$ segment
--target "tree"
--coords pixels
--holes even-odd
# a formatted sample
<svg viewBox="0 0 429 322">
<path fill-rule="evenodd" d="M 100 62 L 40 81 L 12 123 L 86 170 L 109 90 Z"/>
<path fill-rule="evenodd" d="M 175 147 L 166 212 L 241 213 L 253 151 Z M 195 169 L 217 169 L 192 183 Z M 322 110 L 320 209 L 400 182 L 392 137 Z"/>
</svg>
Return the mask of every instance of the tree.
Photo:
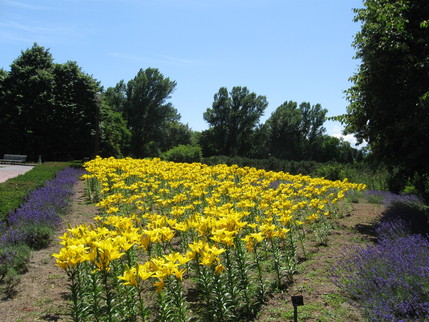
<svg viewBox="0 0 429 322">
<path fill-rule="evenodd" d="M 322 137 L 326 130 L 323 126 L 326 119 L 327 109 L 323 109 L 320 104 L 318 104 L 311 106 L 309 102 L 304 102 L 300 104 L 300 109 L 302 114 L 301 129 L 303 136 L 303 158 L 309 160 L 314 160 L 318 156 L 314 153 L 317 149 L 317 147 L 320 143 Z"/>
<path fill-rule="evenodd" d="M 281 159 L 296 160 L 300 160 L 302 156 L 302 147 L 303 135 L 301 131 L 302 113 L 298 108 L 296 102 L 290 101 L 282 104 L 274 111 L 266 122 L 268 129 L 268 142 L 270 154 Z"/>
<path fill-rule="evenodd" d="M 10 90 L 8 84 L 8 72 L 3 69 L 0 69 L 0 154 L 2 155 L 8 151 L 14 151 L 9 148 L 11 144 L 12 140 L 12 133 L 10 132 L 14 130 L 14 125 L 13 123 L 16 119 L 15 115 L 18 114 L 17 109 L 13 109 L 7 99 L 10 98 Z M 16 150 L 16 154 L 20 151 Z"/>
<path fill-rule="evenodd" d="M 117 157 L 122 157 L 129 152 L 129 146 L 131 137 L 131 133 L 128 128 L 127 124 L 122 115 L 122 113 L 115 111 L 106 101 L 103 96 L 100 103 L 100 155 L 104 157 L 108 157 L 112 156 Z"/>
<path fill-rule="evenodd" d="M 159 148 L 159 139 L 162 137 L 164 128 L 171 122 L 178 121 L 180 117 L 173 105 L 167 101 L 174 90 L 176 86 L 176 82 L 164 77 L 157 69 L 149 68 L 145 70 L 140 69 L 135 78 L 131 80 L 127 83 L 125 104 L 124 105 L 124 115 L 132 132 L 131 145 L 131 153 L 137 157 L 149 156 Z"/>
<path fill-rule="evenodd" d="M 192 131 L 187 124 L 184 124 L 176 120 L 167 122 L 162 130 L 162 134 L 159 138 L 159 146 L 162 152 L 163 151 L 171 150 L 170 149 L 179 145 L 190 145 L 191 141 Z"/>
<path fill-rule="evenodd" d="M 216 153 L 231 156 L 247 156 L 251 148 L 251 137 L 262 115 L 268 104 L 265 96 L 257 96 L 254 92 L 250 93 L 246 87 L 234 87 L 229 94 L 227 88 L 223 87 L 214 96 L 214 101 L 211 108 L 207 109 L 203 116 L 205 121 L 210 124 L 210 129 L 203 137 L 206 143 L 211 146 L 211 150 L 215 151 Z"/>
<path fill-rule="evenodd" d="M 52 159 L 60 159 L 69 160 L 73 158 L 81 159 L 85 157 L 93 157 L 95 152 L 95 139 L 97 128 L 97 115 L 99 112 L 99 97 L 101 90 L 99 82 L 83 72 L 76 62 L 69 61 L 63 64 L 56 64 L 53 71 L 54 79 L 54 108 L 51 115 L 50 120 L 49 132 L 46 137 L 52 139 L 52 145 L 50 151 L 44 151 L 44 155 L 50 155 Z"/>
<path fill-rule="evenodd" d="M 298 106 L 296 102 L 288 101 L 279 106 L 271 115 L 266 122 L 268 142 L 270 154 L 278 158 L 292 160 L 311 160 L 317 157 L 315 152 L 325 131 L 323 126 L 327 110 L 322 108 L 320 104 L 312 105 L 305 101 Z"/>
<path fill-rule="evenodd" d="M 52 92 L 53 84 L 53 75 L 52 73 L 54 66 L 52 55 L 42 47 L 35 45 L 32 48 L 22 52 L 20 56 L 11 64 L 11 69 L 3 80 L 3 92 L 2 101 L 0 105 L 1 110 L 2 146 L 4 152 L 13 151 L 9 153 L 31 154 L 34 150 L 40 153 L 44 145 L 43 141 L 46 136 L 46 121 L 49 117 L 53 108 L 53 96 Z"/>
<path fill-rule="evenodd" d="M 123 114 L 125 113 L 125 109 L 127 90 L 127 86 L 123 80 L 122 80 L 114 87 L 109 87 L 103 94 L 104 99 L 106 104 L 107 104 L 113 108 L 115 112 L 118 112 Z M 124 116 L 126 120 L 126 116 L 124 115 Z"/>
<path fill-rule="evenodd" d="M 425 148 L 429 143 L 429 34 L 428 26 L 429 14 L 429 2 L 425 0 L 365 0 L 363 9 L 355 9 L 355 22 L 362 22 L 361 30 L 356 35 L 353 45 L 356 50 L 356 58 L 361 60 L 357 73 L 350 78 L 354 84 L 347 92 L 347 97 L 350 103 L 347 109 L 347 114 L 339 118 L 346 124 L 345 133 L 354 133 L 359 142 L 366 141 L 375 157 L 389 165 L 400 169 L 400 180 L 404 185 L 408 177 L 416 176 L 422 178 L 429 172 L 429 150 Z"/>
<path fill-rule="evenodd" d="M 30 159 L 37 159 L 37 155 L 42 155 L 44 160 L 66 160 L 82 158 L 94 154 L 94 143 L 96 128 L 96 115 L 98 107 L 98 94 L 101 90 L 99 83 L 90 76 L 84 73 L 75 62 L 68 62 L 64 64 L 55 64 L 49 51 L 35 43 L 32 48 L 26 50 L 12 63 L 10 72 L 6 73 L 2 72 L 0 83 L 0 124 L 2 140 L 0 146 L 2 152 L 27 154 Z"/>
<path fill-rule="evenodd" d="M 315 156 L 314 160 L 319 162 L 323 162 L 334 161 L 342 163 L 350 163 L 359 162 L 363 160 L 364 155 L 363 151 L 352 147 L 349 142 L 345 141 L 341 138 L 334 137 L 327 135 L 322 135 L 318 141 L 319 144 L 314 148 Z"/>
</svg>

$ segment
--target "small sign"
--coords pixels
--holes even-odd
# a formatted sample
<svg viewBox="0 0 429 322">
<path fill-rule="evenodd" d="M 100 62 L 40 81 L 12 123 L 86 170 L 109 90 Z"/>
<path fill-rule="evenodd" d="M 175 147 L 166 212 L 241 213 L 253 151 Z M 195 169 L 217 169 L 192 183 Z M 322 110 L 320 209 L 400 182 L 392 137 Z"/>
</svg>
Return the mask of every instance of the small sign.
<svg viewBox="0 0 429 322">
<path fill-rule="evenodd" d="M 302 306 L 304 305 L 303 296 L 299 295 L 301 296 L 293 296 L 291 297 L 293 306 L 295 307 L 298 306 Z"/>
</svg>

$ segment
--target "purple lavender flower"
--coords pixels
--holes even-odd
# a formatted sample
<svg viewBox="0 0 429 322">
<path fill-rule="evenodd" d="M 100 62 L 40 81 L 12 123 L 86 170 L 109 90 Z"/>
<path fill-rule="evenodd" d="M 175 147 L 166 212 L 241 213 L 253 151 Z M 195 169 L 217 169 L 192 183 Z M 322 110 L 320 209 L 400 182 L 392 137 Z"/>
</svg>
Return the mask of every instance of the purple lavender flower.
<svg viewBox="0 0 429 322">
<path fill-rule="evenodd" d="M 13 212 L 8 214 L 7 221 L 7 227 L 4 223 L 0 224 L 0 246 L 9 244 L 15 244 L 23 242 L 30 242 L 36 240 L 38 233 L 42 233 L 43 237 L 50 230 L 49 227 L 54 228 L 60 221 L 61 215 L 67 212 L 70 203 L 69 201 L 72 194 L 72 188 L 78 177 L 82 175 L 84 170 L 73 168 L 66 168 L 58 173 L 56 177 L 48 182 L 42 187 L 33 191 L 27 198 L 26 202 Z"/>
<path fill-rule="evenodd" d="M 387 191 L 371 190 L 367 190 L 366 195 L 382 202 L 385 206 L 389 206 L 393 204 L 397 204 L 424 203 L 421 199 L 414 195 L 406 195 L 400 194 L 400 195 Z"/>
<path fill-rule="evenodd" d="M 381 227 L 378 231 L 381 233 L 378 244 L 355 248 L 348 251 L 344 254 L 343 258 L 333 269 L 333 281 L 359 304 L 368 319 L 375 321 L 396 321 L 414 319 L 429 319 L 429 240 L 421 234 L 402 236 L 406 229 L 403 222 L 398 221 Z"/>
</svg>

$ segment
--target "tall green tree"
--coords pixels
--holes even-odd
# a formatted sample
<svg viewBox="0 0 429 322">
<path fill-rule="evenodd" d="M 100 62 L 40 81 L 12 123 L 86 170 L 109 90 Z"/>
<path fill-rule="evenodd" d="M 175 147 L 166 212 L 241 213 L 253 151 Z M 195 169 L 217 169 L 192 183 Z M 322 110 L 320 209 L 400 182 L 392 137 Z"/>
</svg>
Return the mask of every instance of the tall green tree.
<svg viewBox="0 0 429 322">
<path fill-rule="evenodd" d="M 203 116 L 205 121 L 211 125 L 209 129 L 203 136 L 204 145 L 209 145 L 212 152 L 229 156 L 247 156 L 252 146 L 251 137 L 256 127 L 268 104 L 265 96 L 259 96 L 254 93 L 249 91 L 246 87 L 240 87 L 236 86 L 228 93 L 227 88 L 223 87 L 214 95 L 214 101 L 211 108 L 207 109 Z"/>
<path fill-rule="evenodd" d="M 191 143 L 192 131 L 187 124 L 183 124 L 177 120 L 172 120 L 174 121 L 167 122 L 162 130 L 162 135 L 158 138 L 161 151 L 166 151 L 176 146 L 181 145 L 190 145 Z"/>
<path fill-rule="evenodd" d="M 361 29 L 356 35 L 353 45 L 356 50 L 356 56 L 361 62 L 357 72 L 351 79 L 354 84 L 347 92 L 347 97 L 350 103 L 346 114 L 341 119 L 346 125 L 346 133 L 353 133 L 360 142 L 367 141 L 374 156 L 392 167 L 401 168 L 399 182 L 406 183 L 407 178 L 416 175 L 422 179 L 429 171 L 429 148 L 429 109 L 429 2 L 425 0 L 365 0 L 363 9 L 355 9 L 355 22 L 361 22 Z"/>
<path fill-rule="evenodd" d="M 126 120 L 125 109 L 125 108 L 127 93 L 127 84 L 122 80 L 115 85 L 115 87 L 109 87 L 103 94 L 103 96 L 105 103 L 112 107 L 115 112 L 123 113 Z"/>
<path fill-rule="evenodd" d="M 99 154 L 104 157 L 108 157 L 112 156 L 117 157 L 122 157 L 128 154 L 131 137 L 131 133 L 123 116 L 123 114 L 114 110 L 111 105 L 108 105 L 104 96 L 100 101 L 100 123 L 99 127 L 100 131 L 100 149 Z"/>
<path fill-rule="evenodd" d="M 327 130 L 323 126 L 326 120 L 327 109 L 323 109 L 321 105 L 317 104 L 312 106 L 309 102 L 304 102 L 300 104 L 300 109 L 302 114 L 301 129 L 303 137 L 303 158 L 309 160 L 313 160 L 317 157 L 316 153 L 318 144 L 322 141 L 320 140 L 326 131 Z"/>
<path fill-rule="evenodd" d="M 94 79 L 89 75 L 83 72 L 76 62 L 69 61 L 63 64 L 56 64 L 53 71 L 54 79 L 54 108 L 50 118 L 49 134 L 46 136 L 52 140 L 52 145 L 49 151 L 44 151 L 44 155 L 49 155 L 54 159 L 64 159 L 69 160 L 73 158 L 81 159 L 85 157 L 92 157 L 96 151 L 95 141 L 98 129 L 99 117 L 99 99 L 101 87 L 98 81 Z"/>
<path fill-rule="evenodd" d="M 27 154 L 31 158 L 36 159 L 39 154 L 46 160 L 53 160 L 81 158 L 93 155 L 95 147 L 96 117 L 98 105 L 97 100 L 98 94 L 101 90 L 99 83 L 90 76 L 84 73 L 75 62 L 68 62 L 64 64 L 54 64 L 51 52 L 35 43 L 32 48 L 26 50 L 12 63 L 10 72 L 2 74 L 0 97 L 0 128 L 1 134 L 0 149 L 2 153 L 16 153 Z"/>
<path fill-rule="evenodd" d="M 46 139 L 46 132 L 48 129 L 46 122 L 54 106 L 53 87 L 53 73 L 54 65 L 52 55 L 42 47 L 35 44 L 32 48 L 22 52 L 20 56 L 12 62 L 10 70 L 3 82 L 4 92 L 0 106 L 1 110 L 2 147 L 4 152 L 15 153 L 30 154 L 35 150 L 41 153 Z"/>
<path fill-rule="evenodd" d="M 274 111 L 266 122 L 266 129 L 270 154 L 278 158 L 292 160 L 313 160 L 317 158 L 317 149 L 321 142 L 321 138 L 326 130 L 323 126 L 327 110 L 322 108 L 320 104 L 312 105 L 308 102 L 304 102 L 299 105 L 295 102 L 291 101 L 287 101 L 281 105 Z"/>
<path fill-rule="evenodd" d="M 302 112 L 298 107 L 296 102 L 288 101 L 279 106 L 271 115 L 269 119 L 266 122 L 268 134 L 268 142 L 269 150 L 271 155 L 281 159 L 296 160 L 300 160 L 302 157 L 302 152 L 303 134 L 301 130 L 302 118 Z"/>
<path fill-rule="evenodd" d="M 176 82 L 165 77 L 160 73 L 158 69 L 149 68 L 145 70 L 141 69 L 134 78 L 127 83 L 126 94 L 126 98 L 124 108 L 124 114 L 132 133 L 131 144 L 131 153 L 137 157 L 142 157 L 152 155 L 153 151 L 159 148 L 159 140 L 162 135 L 165 128 L 171 122 L 177 121 L 181 118 L 177 111 L 168 100 L 176 87 Z"/>
</svg>

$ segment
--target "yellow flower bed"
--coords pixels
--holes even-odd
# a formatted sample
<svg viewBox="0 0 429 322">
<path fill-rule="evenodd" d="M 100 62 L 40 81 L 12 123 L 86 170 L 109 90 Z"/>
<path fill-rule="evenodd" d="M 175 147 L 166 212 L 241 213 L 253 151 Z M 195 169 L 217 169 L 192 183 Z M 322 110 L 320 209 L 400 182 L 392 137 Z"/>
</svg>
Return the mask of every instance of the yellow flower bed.
<svg viewBox="0 0 429 322">
<path fill-rule="evenodd" d="M 190 164 L 166 162 L 156 159 L 149 160 L 98 158 L 84 164 L 88 173 L 84 177 L 87 182 L 89 196 L 97 201 L 105 216 L 97 217 L 97 225 L 71 228 L 62 238 L 63 248 L 55 255 L 57 262 L 69 275 L 73 300 L 73 314 L 76 319 L 86 319 L 103 313 L 107 318 L 144 319 L 154 316 L 162 320 L 184 320 L 190 317 L 222 321 L 240 319 L 253 316 L 267 294 L 291 281 L 296 268 L 299 243 L 305 257 L 305 241 L 309 238 L 317 238 L 324 244 L 331 224 L 329 219 L 338 212 L 338 203 L 350 189 L 361 190 L 366 186 L 342 181 L 332 181 L 307 176 L 222 165 L 210 166 L 197 163 Z M 198 298 L 190 302 L 186 298 L 191 288 L 195 290 Z M 152 288 L 155 295 L 152 300 L 147 295 Z"/>
</svg>

